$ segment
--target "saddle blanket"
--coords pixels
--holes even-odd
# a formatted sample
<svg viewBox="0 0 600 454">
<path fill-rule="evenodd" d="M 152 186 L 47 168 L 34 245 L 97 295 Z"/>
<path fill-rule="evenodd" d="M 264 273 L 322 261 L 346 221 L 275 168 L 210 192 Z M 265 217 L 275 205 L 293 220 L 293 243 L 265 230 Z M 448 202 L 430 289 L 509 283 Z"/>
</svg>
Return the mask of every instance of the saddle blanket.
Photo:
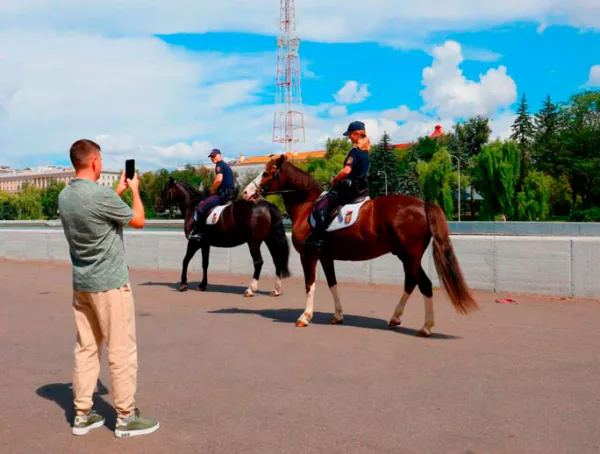
<svg viewBox="0 0 600 454">
<path fill-rule="evenodd" d="M 227 204 L 214 207 L 208 214 L 207 218 L 206 219 L 206 225 L 215 225 L 218 221 L 222 212 L 227 206 L 231 205 L 231 202 L 227 203 Z M 194 221 L 197 221 L 197 212 L 195 212 L 194 215 Z"/>
<path fill-rule="evenodd" d="M 326 231 L 331 232 L 347 228 L 353 225 L 358 218 L 359 212 L 361 208 L 366 202 L 370 200 L 370 197 L 366 197 L 365 199 L 357 203 L 347 204 L 340 207 L 335 217 L 329 225 Z M 311 213 L 310 220 L 310 224 L 313 228 L 315 224 L 314 216 Z M 317 201 L 317 202 L 322 198 L 321 196 Z"/>
</svg>

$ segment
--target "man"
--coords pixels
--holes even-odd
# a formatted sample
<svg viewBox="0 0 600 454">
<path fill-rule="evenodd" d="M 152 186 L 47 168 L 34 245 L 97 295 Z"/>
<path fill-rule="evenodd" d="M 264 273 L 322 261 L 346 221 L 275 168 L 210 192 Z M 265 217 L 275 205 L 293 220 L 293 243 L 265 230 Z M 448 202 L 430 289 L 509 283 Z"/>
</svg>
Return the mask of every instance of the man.
<svg viewBox="0 0 600 454">
<path fill-rule="evenodd" d="M 59 195 L 59 211 L 73 266 L 73 306 L 77 330 L 77 340 L 74 352 L 73 394 L 76 415 L 72 430 L 73 435 L 85 435 L 91 430 L 104 425 L 105 419 L 92 410 L 94 392 L 100 371 L 101 342 L 106 341 L 113 393 L 117 417 L 115 432 L 116 437 L 125 437 L 150 434 L 160 427 L 157 421 L 141 418 L 135 404 L 138 365 L 136 339 L 134 303 L 125 256 L 123 240 L 123 229 L 125 225 L 140 229 L 144 227 L 145 221 L 144 207 L 140 197 L 138 176 L 126 181 L 124 171 L 121 176 L 116 191 L 96 184 L 102 173 L 102 157 L 100 147 L 92 141 L 83 139 L 75 142 L 70 149 L 70 158 L 76 173 L 75 177 Z M 133 210 L 118 197 L 129 187 L 133 196 Z"/>
<path fill-rule="evenodd" d="M 233 197 L 235 188 L 233 172 L 229 165 L 223 161 L 221 153 L 219 149 L 213 149 L 208 156 L 215 165 L 215 169 L 216 177 L 210 189 L 211 196 L 200 202 L 197 208 L 195 224 L 189 238 L 198 241 L 202 239 L 203 227 L 206 221 L 206 213 L 214 207 L 224 203 Z"/>
<path fill-rule="evenodd" d="M 330 213 L 335 208 L 351 202 L 361 195 L 368 195 L 367 176 L 370 160 L 369 152 L 370 148 L 370 142 L 366 134 L 364 122 L 354 121 L 348 126 L 347 130 L 343 135 L 349 137 L 354 146 L 347 155 L 342 170 L 330 180 L 330 189 L 325 198 L 321 200 L 315 208 L 314 216 L 315 220 L 315 226 L 304 244 L 314 247 L 318 250 L 324 246 L 324 235 L 330 221 Z"/>
</svg>

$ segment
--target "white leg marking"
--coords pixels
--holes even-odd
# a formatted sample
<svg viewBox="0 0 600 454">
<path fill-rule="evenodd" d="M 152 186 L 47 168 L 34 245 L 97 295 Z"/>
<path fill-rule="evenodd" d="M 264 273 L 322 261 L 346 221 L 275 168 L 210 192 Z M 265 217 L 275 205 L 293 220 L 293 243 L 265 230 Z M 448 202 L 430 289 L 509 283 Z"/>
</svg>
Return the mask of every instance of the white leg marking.
<svg viewBox="0 0 600 454">
<path fill-rule="evenodd" d="M 411 295 L 406 292 L 404 292 L 397 306 L 394 311 L 392 318 L 390 321 L 390 325 L 400 325 L 401 321 L 401 317 L 405 308 L 405 306 L 410 296 Z"/>
<path fill-rule="evenodd" d="M 337 287 L 337 285 L 335 285 L 331 287 L 330 288 L 334 301 L 335 313 L 334 318 L 339 321 L 343 321 L 343 312 L 341 303 Z"/>
<path fill-rule="evenodd" d="M 431 328 L 433 328 L 435 324 L 434 322 L 434 318 L 433 299 L 430 297 L 425 297 L 425 322 L 423 327 L 421 330 L 422 333 L 428 336 L 431 335 Z"/>
<path fill-rule="evenodd" d="M 304 312 L 297 321 L 307 325 L 309 323 L 313 316 L 314 297 L 315 291 L 316 283 L 313 283 L 310 288 L 308 294 L 307 292 L 306 307 Z"/>
<path fill-rule="evenodd" d="M 253 279 L 251 283 L 249 288 L 246 289 L 244 296 L 249 297 L 250 297 L 254 296 L 254 292 L 256 292 L 258 288 L 258 281 L 255 279 Z"/>
<path fill-rule="evenodd" d="M 275 289 L 273 293 L 274 296 L 277 296 L 281 294 L 282 279 L 277 279 L 275 285 Z"/>
</svg>

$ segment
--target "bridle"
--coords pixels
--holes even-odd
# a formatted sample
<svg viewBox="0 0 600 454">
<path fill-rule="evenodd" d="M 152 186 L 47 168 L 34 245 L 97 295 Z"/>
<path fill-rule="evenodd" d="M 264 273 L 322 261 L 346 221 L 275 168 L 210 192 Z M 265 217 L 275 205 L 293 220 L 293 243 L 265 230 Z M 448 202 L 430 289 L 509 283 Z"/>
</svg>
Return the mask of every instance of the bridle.
<svg viewBox="0 0 600 454">
<path fill-rule="evenodd" d="M 270 191 L 270 189 L 276 180 L 277 180 L 280 186 L 282 185 L 281 176 L 281 168 L 275 168 L 277 169 L 273 172 L 271 180 L 266 184 L 264 188 L 261 188 L 260 185 L 255 184 L 257 190 L 252 197 L 253 199 L 259 196 L 263 196 L 278 194 L 289 193 L 302 192 L 298 189 L 282 190 L 274 191 Z"/>
</svg>

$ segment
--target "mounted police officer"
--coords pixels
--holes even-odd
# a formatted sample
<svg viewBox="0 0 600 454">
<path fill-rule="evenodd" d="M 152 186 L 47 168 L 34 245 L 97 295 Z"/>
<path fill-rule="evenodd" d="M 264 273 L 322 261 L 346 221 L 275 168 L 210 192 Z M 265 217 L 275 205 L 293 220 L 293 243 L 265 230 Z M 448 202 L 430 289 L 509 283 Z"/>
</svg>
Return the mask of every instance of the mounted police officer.
<svg viewBox="0 0 600 454">
<path fill-rule="evenodd" d="M 323 247 L 324 234 L 330 222 L 330 213 L 335 208 L 351 202 L 362 195 L 368 195 L 367 176 L 370 160 L 370 142 L 366 134 L 364 122 L 354 121 L 348 126 L 347 130 L 343 135 L 349 137 L 353 145 L 346 157 L 343 169 L 330 180 L 330 189 L 324 199 L 317 204 L 314 214 L 315 224 L 305 244 L 319 249 Z"/>
<path fill-rule="evenodd" d="M 213 149 L 208 156 L 215 165 L 215 170 L 216 176 L 213 184 L 210 189 L 212 195 L 200 202 L 197 208 L 195 225 L 190 235 L 189 239 L 200 240 L 202 237 L 203 229 L 206 219 L 206 213 L 211 209 L 232 199 L 235 192 L 235 188 L 233 172 L 229 165 L 223 161 L 221 153 L 219 149 Z"/>
</svg>

